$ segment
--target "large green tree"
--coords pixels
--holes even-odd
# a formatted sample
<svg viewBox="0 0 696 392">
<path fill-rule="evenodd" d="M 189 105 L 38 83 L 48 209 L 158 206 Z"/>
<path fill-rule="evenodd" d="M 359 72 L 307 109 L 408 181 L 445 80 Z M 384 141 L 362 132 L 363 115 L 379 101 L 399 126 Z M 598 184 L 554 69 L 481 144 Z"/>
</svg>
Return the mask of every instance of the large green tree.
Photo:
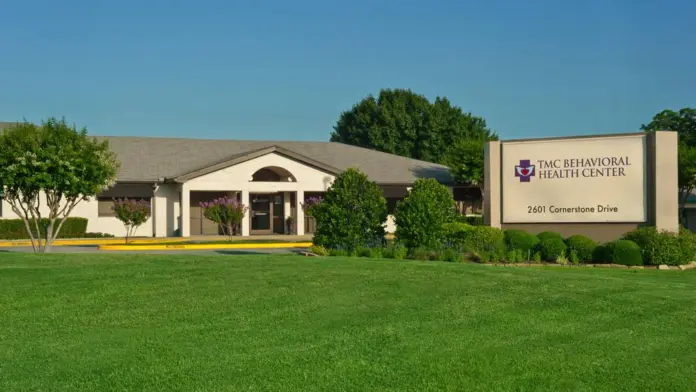
<svg viewBox="0 0 696 392">
<path fill-rule="evenodd" d="M 387 218 L 387 208 L 386 201 L 379 186 L 374 182 L 369 180 L 365 174 L 356 169 L 349 169 L 336 176 L 335 180 L 324 196 L 323 200 L 312 207 L 312 215 L 316 221 L 316 229 L 314 235 L 314 243 L 329 249 L 339 249 L 352 253 L 360 247 L 368 247 L 381 246 L 384 240 L 385 232 L 384 224 Z"/>
<path fill-rule="evenodd" d="M 451 148 L 466 139 L 489 139 L 497 137 L 488 128 L 484 119 L 465 112 L 461 108 L 451 104 L 447 98 L 437 97 L 432 103 L 424 96 L 407 89 L 382 89 L 377 97 L 370 95 L 356 104 L 349 110 L 341 114 L 331 135 L 331 141 L 363 147 L 416 159 L 444 164 Z"/>
<path fill-rule="evenodd" d="M 641 129 L 647 132 L 666 131 L 674 131 L 678 132 L 679 143 L 678 162 L 678 175 L 679 197 L 680 209 L 684 207 L 690 195 L 696 187 L 696 109 L 690 108 L 683 108 L 677 111 L 671 110 L 664 110 L 653 117 L 650 123 L 641 125 Z M 680 214 L 680 219 L 683 223 L 683 214 Z"/>
<path fill-rule="evenodd" d="M 86 129 L 77 130 L 74 126 L 67 125 L 65 121 L 51 118 L 39 125 L 25 122 L 14 125 L 0 133 L 0 187 L 4 192 L 4 197 L 10 205 L 13 212 L 23 220 L 35 252 L 43 253 L 50 251 L 53 240 L 57 237 L 64 222 L 77 205 L 81 202 L 97 195 L 110 186 L 114 184 L 117 171 L 119 165 L 113 153 L 109 150 L 107 142 L 100 142 L 87 136 Z"/>
</svg>

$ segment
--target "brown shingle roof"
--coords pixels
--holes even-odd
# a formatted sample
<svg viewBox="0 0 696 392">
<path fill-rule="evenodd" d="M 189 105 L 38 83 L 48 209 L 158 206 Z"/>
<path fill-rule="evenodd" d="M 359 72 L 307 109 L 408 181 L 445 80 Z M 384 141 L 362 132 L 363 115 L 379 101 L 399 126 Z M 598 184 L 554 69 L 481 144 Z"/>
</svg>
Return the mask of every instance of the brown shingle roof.
<svg viewBox="0 0 696 392">
<path fill-rule="evenodd" d="M 353 146 L 331 142 L 214 140 L 200 139 L 137 137 L 96 137 L 101 140 L 108 139 L 111 150 L 115 152 L 122 165 L 117 178 L 122 182 L 135 181 L 156 181 L 163 178 L 170 179 L 181 177 L 193 172 L 203 171 L 208 167 L 222 164 L 226 161 L 233 163 L 248 154 L 253 154 L 268 149 L 280 154 L 290 155 L 291 158 L 309 163 L 323 170 L 330 172 L 334 169 L 343 170 L 350 168 L 357 168 L 368 175 L 370 179 L 381 184 L 410 184 L 419 178 L 434 178 L 443 183 L 450 183 L 452 178 L 448 169 L 444 166 Z"/>
</svg>

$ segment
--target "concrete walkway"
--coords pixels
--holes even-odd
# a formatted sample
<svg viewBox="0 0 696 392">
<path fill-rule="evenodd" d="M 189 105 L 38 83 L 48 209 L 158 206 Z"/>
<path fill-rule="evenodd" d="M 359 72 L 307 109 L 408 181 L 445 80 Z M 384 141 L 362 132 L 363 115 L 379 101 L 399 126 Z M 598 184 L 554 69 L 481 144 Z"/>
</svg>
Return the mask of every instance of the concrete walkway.
<svg viewBox="0 0 696 392">
<path fill-rule="evenodd" d="M 52 248 L 50 253 L 59 254 L 139 254 L 205 254 L 209 255 L 213 254 L 226 255 L 273 254 L 282 254 L 297 253 L 299 249 L 256 249 L 252 248 L 246 249 L 227 249 L 205 250 L 181 250 L 177 249 L 157 250 L 110 251 L 100 251 L 97 246 L 61 246 Z M 0 253 L 32 253 L 33 249 L 30 247 L 0 247 Z"/>
</svg>

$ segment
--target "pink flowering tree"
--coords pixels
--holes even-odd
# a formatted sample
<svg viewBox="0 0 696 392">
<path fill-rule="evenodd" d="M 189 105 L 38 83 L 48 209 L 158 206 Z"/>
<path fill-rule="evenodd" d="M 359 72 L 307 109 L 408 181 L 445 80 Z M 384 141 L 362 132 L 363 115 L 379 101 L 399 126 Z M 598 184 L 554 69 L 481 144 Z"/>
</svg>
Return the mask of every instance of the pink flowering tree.
<svg viewBox="0 0 696 392">
<path fill-rule="evenodd" d="M 206 218 L 218 224 L 221 228 L 229 237 L 231 239 L 235 232 L 235 228 L 240 224 L 248 209 L 245 205 L 232 198 L 229 198 L 225 196 L 206 202 L 201 202 L 200 205 L 203 209 L 203 213 Z"/>
<path fill-rule="evenodd" d="M 112 208 L 115 213 L 117 218 L 123 223 L 126 230 L 126 236 L 125 240 L 128 244 L 135 233 L 139 226 L 143 225 L 149 218 L 151 211 L 151 207 L 150 202 L 143 200 L 138 200 L 125 198 L 123 199 L 114 199 L 114 205 Z"/>
<path fill-rule="evenodd" d="M 301 205 L 304 212 L 306 216 L 312 216 L 312 212 L 314 208 L 315 207 L 324 200 L 320 197 L 310 197 L 305 200 L 305 202 Z"/>
</svg>

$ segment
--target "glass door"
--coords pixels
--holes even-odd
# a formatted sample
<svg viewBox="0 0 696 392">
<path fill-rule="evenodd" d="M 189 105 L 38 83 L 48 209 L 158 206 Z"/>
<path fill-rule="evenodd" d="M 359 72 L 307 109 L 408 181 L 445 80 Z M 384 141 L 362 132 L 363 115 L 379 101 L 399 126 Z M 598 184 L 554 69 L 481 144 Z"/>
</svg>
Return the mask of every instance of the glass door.
<svg viewBox="0 0 696 392">
<path fill-rule="evenodd" d="M 251 204 L 250 212 L 251 216 L 251 234 L 270 234 L 272 231 L 272 222 L 271 195 L 250 194 Z"/>
</svg>

